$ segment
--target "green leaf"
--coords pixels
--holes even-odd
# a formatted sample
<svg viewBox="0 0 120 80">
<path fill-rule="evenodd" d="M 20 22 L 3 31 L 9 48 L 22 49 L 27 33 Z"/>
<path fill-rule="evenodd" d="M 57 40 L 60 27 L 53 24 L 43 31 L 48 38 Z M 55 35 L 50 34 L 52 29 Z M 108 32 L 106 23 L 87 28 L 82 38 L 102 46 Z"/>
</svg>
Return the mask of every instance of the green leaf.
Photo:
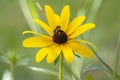
<svg viewBox="0 0 120 80">
<path fill-rule="evenodd" d="M 6 58 L 4 56 L 0 56 L 0 61 L 1 61 L 7 64 L 10 64 L 10 61 Z"/>
<path fill-rule="evenodd" d="M 54 64 L 55 66 L 58 62 L 59 58 L 59 56 L 55 59 Z"/>
<path fill-rule="evenodd" d="M 101 66 L 94 64 L 90 64 L 92 65 L 88 65 L 88 66 L 84 68 L 84 72 L 94 70 L 101 70 L 109 72 L 109 70 L 108 69 Z"/>
<path fill-rule="evenodd" d="M 81 58 L 78 54 L 74 53 L 75 56 L 79 58 Z"/>
<path fill-rule="evenodd" d="M 86 80 L 93 80 L 92 76 L 93 75 L 89 74 L 86 76 Z"/>
<path fill-rule="evenodd" d="M 2 77 L 2 80 L 12 80 L 11 74 L 12 75 L 10 71 L 9 70 L 5 70 Z"/>
<path fill-rule="evenodd" d="M 38 67 L 40 68 L 32 66 L 28 66 L 29 69 L 34 71 L 41 72 L 39 73 L 43 72 L 44 73 L 53 75 L 58 76 L 58 72 L 52 70 L 44 69 L 46 68 L 42 68 Z"/>
<path fill-rule="evenodd" d="M 35 3 L 31 0 L 19 0 L 20 5 L 24 15 L 25 15 L 25 17 L 29 25 L 29 26 L 31 29 L 32 30 L 36 32 L 39 32 L 39 27 L 34 23 L 33 19 L 37 18 L 38 20 L 39 17 L 36 10 L 35 5 Z"/>
</svg>

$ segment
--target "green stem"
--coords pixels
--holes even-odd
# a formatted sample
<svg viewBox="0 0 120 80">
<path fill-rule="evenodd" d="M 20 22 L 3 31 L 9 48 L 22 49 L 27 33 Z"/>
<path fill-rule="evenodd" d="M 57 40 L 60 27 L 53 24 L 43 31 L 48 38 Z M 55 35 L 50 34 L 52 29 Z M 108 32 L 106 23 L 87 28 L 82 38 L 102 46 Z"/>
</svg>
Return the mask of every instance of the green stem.
<svg viewBox="0 0 120 80">
<path fill-rule="evenodd" d="M 120 80 L 120 75 L 118 74 L 119 64 L 120 58 L 119 60 L 120 54 L 120 41 L 119 43 L 120 39 L 120 32 L 118 36 L 117 46 L 117 50 L 115 63 L 115 67 L 114 74 L 113 75 L 116 80 Z"/>
<path fill-rule="evenodd" d="M 14 66 L 11 62 L 10 66 L 11 76 L 11 80 L 14 80 Z"/>
<path fill-rule="evenodd" d="M 89 48 L 93 51 L 95 55 L 99 60 L 110 72 L 112 75 L 113 71 L 112 68 L 107 65 L 104 61 L 103 59 L 102 61 L 102 59 L 92 47 L 88 45 Z M 81 37 L 85 40 L 84 36 L 81 35 Z"/>
<path fill-rule="evenodd" d="M 112 68 L 107 65 L 97 53 L 95 50 L 94 50 L 89 46 L 91 48 L 95 55 L 104 66 L 112 73 L 113 72 Z"/>
<path fill-rule="evenodd" d="M 63 54 L 61 54 L 60 62 L 60 66 L 59 73 L 60 71 L 59 76 L 59 80 L 62 80 L 63 76 Z"/>
<path fill-rule="evenodd" d="M 117 51 L 115 63 L 115 73 L 117 73 L 119 61 L 120 61 L 119 56 L 120 58 L 120 41 L 119 43 L 120 39 L 120 33 L 118 39 L 117 45 L 118 43 L 117 47 Z"/>
</svg>

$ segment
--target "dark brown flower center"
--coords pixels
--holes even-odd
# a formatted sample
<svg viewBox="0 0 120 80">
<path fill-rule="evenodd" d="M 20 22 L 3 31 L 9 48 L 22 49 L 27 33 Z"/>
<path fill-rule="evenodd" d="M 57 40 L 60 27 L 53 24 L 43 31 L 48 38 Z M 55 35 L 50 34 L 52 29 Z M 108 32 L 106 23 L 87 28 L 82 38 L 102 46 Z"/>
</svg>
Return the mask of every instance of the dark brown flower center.
<svg viewBox="0 0 120 80">
<path fill-rule="evenodd" d="M 67 39 L 68 41 L 68 36 L 67 35 L 64 31 L 60 29 L 60 26 L 56 26 L 55 31 L 54 29 L 53 41 L 56 43 L 61 44 L 66 43 Z"/>
</svg>

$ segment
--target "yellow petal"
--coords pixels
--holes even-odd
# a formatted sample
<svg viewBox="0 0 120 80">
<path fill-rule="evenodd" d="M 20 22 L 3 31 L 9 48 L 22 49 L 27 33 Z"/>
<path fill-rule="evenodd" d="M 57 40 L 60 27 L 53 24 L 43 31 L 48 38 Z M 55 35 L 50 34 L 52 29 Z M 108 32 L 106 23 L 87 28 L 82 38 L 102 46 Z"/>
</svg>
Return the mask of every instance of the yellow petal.
<svg viewBox="0 0 120 80">
<path fill-rule="evenodd" d="M 66 6 L 62 9 L 61 16 L 61 27 L 63 31 L 64 29 L 64 32 L 67 28 L 69 22 L 70 14 L 70 7 L 68 5 Z"/>
<path fill-rule="evenodd" d="M 43 47 L 51 44 L 52 40 L 52 38 L 48 36 L 44 35 L 40 35 L 42 36 L 37 36 L 28 38 L 23 41 L 23 46 L 26 47 Z"/>
<path fill-rule="evenodd" d="M 56 26 L 60 26 L 60 17 L 57 15 L 55 15 Z"/>
<path fill-rule="evenodd" d="M 48 5 L 46 5 L 45 8 L 47 19 L 50 27 L 55 27 L 56 26 L 55 23 L 55 14 L 51 7 Z"/>
<path fill-rule="evenodd" d="M 91 23 L 86 23 L 88 24 L 85 24 L 77 28 L 74 32 L 69 35 L 69 38 L 73 38 L 78 36 L 83 33 L 94 28 L 95 28 L 95 24 Z"/>
<path fill-rule="evenodd" d="M 92 58 L 93 57 L 93 53 L 91 49 L 83 45 L 73 41 L 68 41 L 68 43 L 72 50 L 87 58 Z"/>
<path fill-rule="evenodd" d="M 23 35 L 26 34 L 30 33 L 38 35 L 42 35 L 37 32 L 31 31 L 25 31 L 24 30 Z"/>
<path fill-rule="evenodd" d="M 40 50 L 39 50 L 36 55 L 36 62 L 40 62 L 44 59 L 48 52 L 48 49 L 44 48 Z"/>
<path fill-rule="evenodd" d="M 54 20 L 55 26 L 50 26 L 50 28 L 54 31 L 58 25 L 59 27 L 60 25 L 60 18 L 56 13 L 55 15 L 55 19 Z"/>
<path fill-rule="evenodd" d="M 83 40 L 77 40 L 75 41 L 82 43 L 80 42 L 86 43 L 90 45 L 96 49 L 98 48 L 93 44 L 87 41 Z"/>
<path fill-rule="evenodd" d="M 52 35 L 53 32 L 52 31 L 50 27 L 45 23 L 41 20 L 39 19 L 34 19 L 34 23 L 35 22 L 40 25 L 43 29 L 51 35 Z"/>
<path fill-rule="evenodd" d="M 74 55 L 72 49 L 66 44 L 62 45 L 61 46 L 63 53 L 65 60 L 66 58 L 67 63 L 71 63 L 73 61 L 74 57 Z"/>
<path fill-rule="evenodd" d="M 73 20 L 72 21 L 69 25 L 66 32 L 68 35 L 72 33 L 76 28 L 82 24 L 85 19 L 85 16 L 81 16 L 77 17 Z"/>
<path fill-rule="evenodd" d="M 49 49 L 49 53 L 48 53 L 47 57 L 46 61 L 47 59 L 47 63 L 51 63 L 55 61 L 55 60 L 59 55 L 61 51 L 61 49 L 59 45 L 55 44 L 54 43 L 52 47 L 51 45 L 48 49 Z"/>
</svg>

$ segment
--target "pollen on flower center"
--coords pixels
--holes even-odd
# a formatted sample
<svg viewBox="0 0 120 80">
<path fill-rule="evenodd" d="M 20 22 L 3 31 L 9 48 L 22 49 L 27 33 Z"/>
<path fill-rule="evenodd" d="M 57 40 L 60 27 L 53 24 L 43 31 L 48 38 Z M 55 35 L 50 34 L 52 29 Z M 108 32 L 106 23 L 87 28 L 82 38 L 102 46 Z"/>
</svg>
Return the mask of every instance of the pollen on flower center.
<svg viewBox="0 0 120 80">
<path fill-rule="evenodd" d="M 66 43 L 67 39 L 68 41 L 68 36 L 67 35 L 64 31 L 60 29 L 60 26 L 56 26 L 55 31 L 54 29 L 53 41 L 56 43 L 61 44 Z"/>
</svg>

